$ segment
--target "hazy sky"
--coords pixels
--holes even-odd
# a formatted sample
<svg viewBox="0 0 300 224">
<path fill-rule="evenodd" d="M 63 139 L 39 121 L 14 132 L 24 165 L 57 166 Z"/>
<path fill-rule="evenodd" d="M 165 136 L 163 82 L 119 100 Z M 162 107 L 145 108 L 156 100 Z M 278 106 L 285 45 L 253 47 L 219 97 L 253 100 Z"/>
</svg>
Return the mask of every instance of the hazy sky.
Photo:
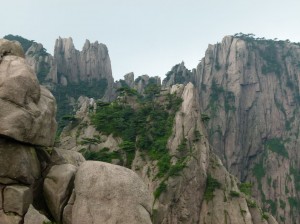
<svg viewBox="0 0 300 224">
<path fill-rule="evenodd" d="M 26 38 L 42 43 L 48 52 L 52 53 L 57 36 L 66 37 L 72 37 L 76 48 L 81 50 L 85 40 L 98 41 L 107 45 L 112 63 L 113 76 L 117 79 L 122 78 L 124 74 L 133 71 L 136 76 L 144 74 L 164 76 L 172 66 L 183 61 L 189 69 L 195 68 L 199 61 L 203 57 L 208 44 L 213 44 L 221 41 L 224 36 L 240 32 L 247 33 L 253 33 L 260 37 L 286 39 L 296 42 L 300 42 L 300 0 L 209 0 L 205 1 L 200 0 L 100 0 L 15 0 L 1 2 L 0 37 L 9 34 L 21 35 Z"/>
</svg>

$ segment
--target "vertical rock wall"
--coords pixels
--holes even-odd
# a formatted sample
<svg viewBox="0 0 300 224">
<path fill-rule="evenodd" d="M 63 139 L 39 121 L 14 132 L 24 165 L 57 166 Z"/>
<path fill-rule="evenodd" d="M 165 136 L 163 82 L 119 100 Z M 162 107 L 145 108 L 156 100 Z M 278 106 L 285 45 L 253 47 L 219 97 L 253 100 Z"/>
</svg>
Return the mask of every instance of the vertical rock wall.
<svg viewBox="0 0 300 224">
<path fill-rule="evenodd" d="M 227 168 L 242 181 L 251 181 L 255 187 L 254 196 L 260 199 L 265 209 L 274 214 L 281 223 L 296 223 L 300 222 L 298 210 L 300 203 L 299 187 L 300 182 L 299 177 L 300 166 L 299 161 L 300 156 L 298 148 L 299 140 L 299 109 L 300 103 L 299 99 L 300 55 L 300 46 L 289 42 L 268 40 L 245 37 L 237 37 L 227 36 L 218 44 L 209 46 L 202 61 L 198 65 L 195 80 L 196 85 L 199 91 L 201 111 L 211 117 L 208 126 L 208 131 L 211 143 L 215 151 L 222 159 Z"/>
</svg>

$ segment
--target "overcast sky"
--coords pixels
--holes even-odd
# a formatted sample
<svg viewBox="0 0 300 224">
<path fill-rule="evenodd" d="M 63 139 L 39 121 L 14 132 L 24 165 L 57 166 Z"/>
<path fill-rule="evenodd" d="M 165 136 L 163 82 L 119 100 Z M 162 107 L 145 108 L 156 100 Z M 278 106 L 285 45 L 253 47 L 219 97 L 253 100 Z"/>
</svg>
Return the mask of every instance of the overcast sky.
<svg viewBox="0 0 300 224">
<path fill-rule="evenodd" d="M 183 61 L 189 69 L 195 68 L 199 61 L 203 57 L 208 44 L 213 44 L 221 41 L 224 36 L 240 32 L 247 33 L 253 33 L 260 37 L 286 39 L 296 42 L 300 42 L 300 0 L 211 0 L 105 0 L 15 0 L 13 1 L 1 1 L 0 37 L 9 34 L 19 35 L 43 44 L 49 53 L 53 53 L 55 40 L 59 37 L 72 37 L 76 48 L 81 50 L 85 40 L 88 39 L 93 42 L 97 40 L 107 45 L 112 63 L 113 75 L 116 81 L 129 72 L 134 72 L 136 76 L 144 74 L 164 76 L 172 66 Z"/>
</svg>

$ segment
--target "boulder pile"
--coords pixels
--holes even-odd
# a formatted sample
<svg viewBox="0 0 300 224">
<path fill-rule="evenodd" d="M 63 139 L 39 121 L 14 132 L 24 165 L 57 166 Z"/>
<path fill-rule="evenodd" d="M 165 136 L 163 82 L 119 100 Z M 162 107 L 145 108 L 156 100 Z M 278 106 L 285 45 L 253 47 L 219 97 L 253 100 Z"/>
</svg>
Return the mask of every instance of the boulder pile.
<svg viewBox="0 0 300 224">
<path fill-rule="evenodd" d="M 83 224 L 88 223 L 151 223 L 150 215 L 151 211 L 151 198 L 145 185 L 138 176 L 131 170 L 118 166 L 100 162 L 86 161 L 80 153 L 71 150 L 67 151 L 61 149 L 53 148 L 57 124 L 55 119 L 56 111 L 56 102 L 51 92 L 44 87 L 39 85 L 36 75 L 24 59 L 24 53 L 20 44 L 16 42 L 0 39 L 0 224 L 40 224 L 53 222 L 66 224 L 77 223 Z"/>
</svg>

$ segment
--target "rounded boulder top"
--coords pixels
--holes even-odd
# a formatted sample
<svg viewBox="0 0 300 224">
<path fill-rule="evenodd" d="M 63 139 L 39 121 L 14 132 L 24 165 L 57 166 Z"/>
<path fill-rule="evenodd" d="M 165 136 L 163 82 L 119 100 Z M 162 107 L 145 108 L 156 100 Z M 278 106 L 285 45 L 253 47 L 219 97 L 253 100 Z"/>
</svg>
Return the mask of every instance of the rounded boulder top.
<svg viewBox="0 0 300 224">
<path fill-rule="evenodd" d="M 20 57 L 25 58 L 25 55 L 22 47 L 20 43 L 16 41 L 11 41 L 4 39 L 0 39 L 0 63 L 3 57 L 8 55 L 12 55 Z"/>
</svg>

